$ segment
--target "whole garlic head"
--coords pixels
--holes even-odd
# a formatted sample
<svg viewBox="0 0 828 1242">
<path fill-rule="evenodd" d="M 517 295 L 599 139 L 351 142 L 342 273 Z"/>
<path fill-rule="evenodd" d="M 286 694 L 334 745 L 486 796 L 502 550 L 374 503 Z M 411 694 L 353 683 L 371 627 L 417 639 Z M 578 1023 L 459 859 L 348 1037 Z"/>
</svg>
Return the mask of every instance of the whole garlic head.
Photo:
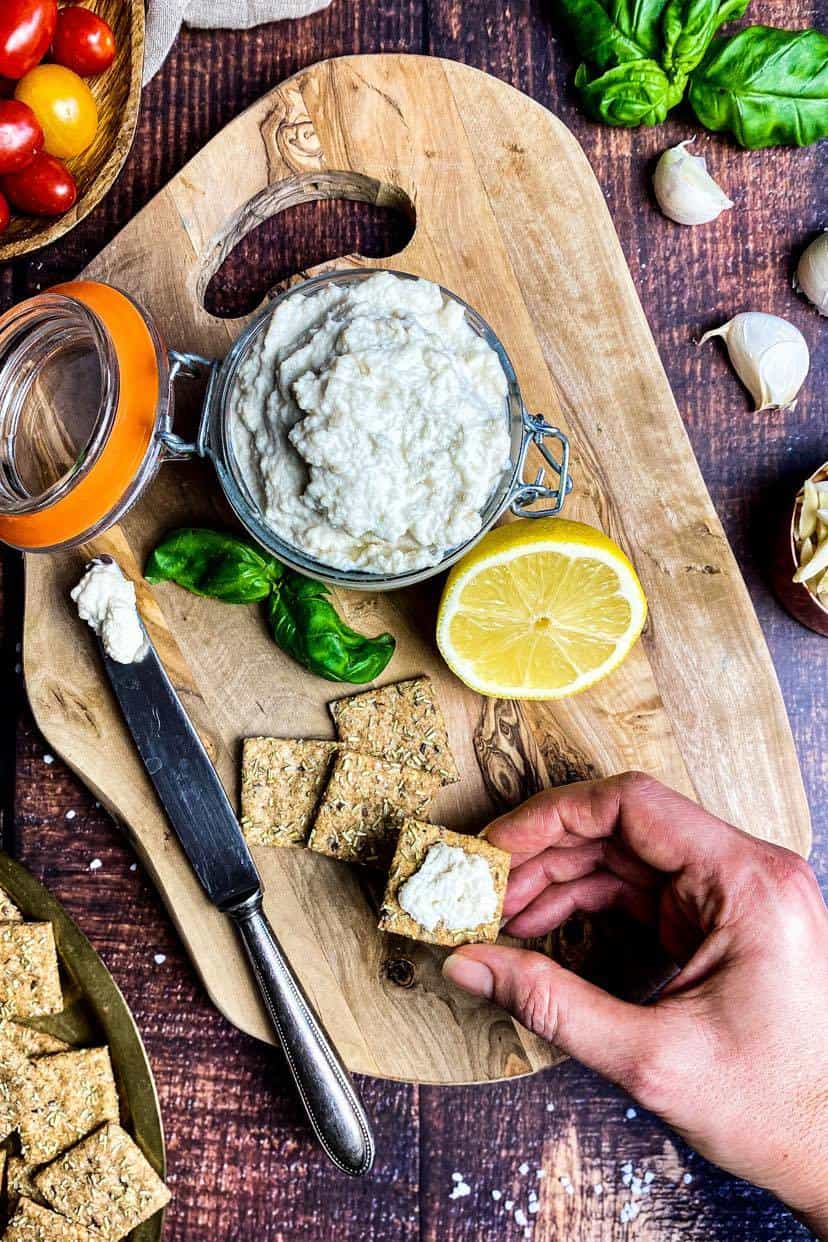
<svg viewBox="0 0 828 1242">
<path fill-rule="evenodd" d="M 752 394 L 757 404 L 755 412 L 775 408 L 792 408 L 798 393 L 809 371 L 810 359 L 807 343 L 798 329 L 783 318 L 760 312 L 745 312 L 737 315 L 727 323 L 704 334 L 699 345 L 714 337 L 722 337 L 726 344 L 731 362 L 739 377 Z"/>
<path fill-rule="evenodd" d="M 708 172 L 705 157 L 692 155 L 684 149 L 691 140 L 686 140 L 675 147 L 667 149 L 659 158 L 653 177 L 653 187 L 660 208 L 668 218 L 682 225 L 697 225 L 713 221 L 725 210 L 734 206 Z"/>
<path fill-rule="evenodd" d="M 825 231 L 808 246 L 801 256 L 797 268 L 794 287 L 802 291 L 816 307 L 820 314 L 828 317 L 828 231 Z"/>
</svg>

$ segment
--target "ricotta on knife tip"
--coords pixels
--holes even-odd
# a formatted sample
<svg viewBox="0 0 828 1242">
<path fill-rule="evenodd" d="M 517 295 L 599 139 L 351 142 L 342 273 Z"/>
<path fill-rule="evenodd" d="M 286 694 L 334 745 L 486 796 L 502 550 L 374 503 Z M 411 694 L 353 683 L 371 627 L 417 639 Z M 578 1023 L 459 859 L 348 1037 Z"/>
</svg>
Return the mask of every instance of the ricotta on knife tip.
<svg viewBox="0 0 828 1242">
<path fill-rule="evenodd" d="M 107 655 L 116 662 L 126 664 L 142 659 L 147 651 L 147 643 L 138 612 L 134 584 L 125 577 L 116 562 L 95 559 L 91 562 L 84 575 L 70 594 L 76 604 L 80 618 L 86 621 L 100 638 Z"/>
</svg>

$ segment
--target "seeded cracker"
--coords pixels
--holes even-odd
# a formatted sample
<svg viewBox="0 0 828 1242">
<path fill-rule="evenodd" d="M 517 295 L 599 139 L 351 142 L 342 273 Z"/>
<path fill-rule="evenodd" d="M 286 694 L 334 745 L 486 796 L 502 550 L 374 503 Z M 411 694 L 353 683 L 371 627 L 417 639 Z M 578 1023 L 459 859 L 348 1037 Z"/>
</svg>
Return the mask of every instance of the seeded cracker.
<svg viewBox="0 0 828 1242">
<path fill-rule="evenodd" d="M 60 1012 L 63 1005 L 53 931 L 50 923 L 22 923 L 9 922 L 0 924 L 0 1018 L 33 1017 Z"/>
<path fill-rule="evenodd" d="M 119 1120 L 118 1098 L 107 1048 L 90 1048 L 44 1057 L 30 1063 L 31 1102 L 29 1108 L 20 1112 L 19 1129 L 23 1156 L 30 1163 L 39 1164 L 49 1160 L 88 1134 L 103 1122 Z"/>
<path fill-rule="evenodd" d="M 18 1125 L 21 1110 L 29 1107 L 31 1092 L 29 1079 L 30 1063 L 20 1050 L 7 1038 L 0 1034 L 0 1140 L 5 1139 Z"/>
<path fill-rule="evenodd" d="M 69 1050 L 71 1046 L 64 1041 L 45 1032 L 38 1031 L 17 1022 L 0 1020 L 0 1040 L 7 1039 L 20 1052 L 27 1057 L 31 1058 Z"/>
<path fill-rule="evenodd" d="M 302 845 L 306 842 L 312 819 L 328 776 L 337 744 L 331 741 L 266 738 L 245 738 L 243 745 L 241 791 L 242 829 L 248 842 L 255 845 L 272 846 Z"/>
<path fill-rule="evenodd" d="M 60 1212 L 109 1242 L 123 1238 L 135 1227 L 152 1216 L 169 1202 L 170 1193 L 130 1137 L 119 1125 L 108 1124 L 85 1139 L 37 1175 L 35 1181 L 37 1188 L 47 1201 Z"/>
<path fill-rule="evenodd" d="M 21 1198 L 15 1214 L 2 1238 L 1 1242 L 94 1242 L 93 1236 L 87 1230 L 40 1206 L 25 1198 Z"/>
<path fill-rule="evenodd" d="M 10 1156 L 8 1160 L 7 1173 L 7 1196 L 12 1210 L 19 1199 L 28 1199 L 41 1206 L 45 1206 L 44 1201 L 34 1185 L 32 1178 L 37 1166 L 28 1163 L 20 1156 Z"/>
<path fill-rule="evenodd" d="M 437 825 L 407 820 L 401 829 L 395 854 L 391 866 L 378 924 L 380 930 L 428 943 L 450 946 L 466 943 L 494 942 L 498 935 L 510 865 L 510 855 L 479 837 L 461 834 Z M 490 922 L 452 932 L 439 924 L 432 932 L 420 925 L 401 908 L 396 896 L 400 888 L 424 863 L 429 848 L 438 842 L 461 849 L 468 853 L 483 857 L 489 865 L 495 890 L 498 895 L 498 908 Z"/>
<path fill-rule="evenodd" d="M 425 676 L 387 686 L 335 701 L 330 706 L 339 739 L 344 747 L 394 762 L 439 773 L 443 785 L 458 781 L 458 772 L 449 745 L 445 721 L 436 700 L 431 680 Z"/>
<path fill-rule="evenodd" d="M 5 890 L 0 887 L 0 922 L 8 921 L 15 922 L 19 922 L 23 920 L 23 914 Z"/>
<path fill-rule="evenodd" d="M 348 751 L 340 753 L 336 759 L 308 841 L 309 849 L 343 860 L 370 865 L 386 865 L 393 853 L 398 829 L 407 817 L 425 817 L 441 782 L 438 774 L 387 762 L 372 756 Z"/>
</svg>

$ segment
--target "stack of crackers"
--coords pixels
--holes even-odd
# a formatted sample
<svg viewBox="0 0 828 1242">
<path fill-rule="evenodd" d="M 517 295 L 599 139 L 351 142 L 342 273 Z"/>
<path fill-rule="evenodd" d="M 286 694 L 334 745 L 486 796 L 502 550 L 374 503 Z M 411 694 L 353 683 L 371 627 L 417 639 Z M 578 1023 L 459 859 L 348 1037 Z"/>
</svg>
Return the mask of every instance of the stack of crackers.
<svg viewBox="0 0 828 1242">
<path fill-rule="evenodd" d="M 329 704 L 337 735 L 336 741 L 256 737 L 243 740 L 241 792 L 242 828 L 249 843 L 269 847 L 302 846 L 340 860 L 390 871 L 379 928 L 434 943 L 452 944 L 496 938 L 508 870 L 508 855 L 480 840 L 428 823 L 432 802 L 441 787 L 459 780 L 444 720 L 429 677 L 419 677 L 341 699 Z M 500 901 L 497 917 L 492 922 L 452 934 L 439 927 L 431 933 L 406 916 L 395 900 L 400 885 L 423 863 L 427 850 L 438 840 L 487 858 Z"/>
<path fill-rule="evenodd" d="M 7 1227 L 0 1242 L 90 1242 L 121 1239 L 167 1204 L 170 1193 L 119 1122 L 119 1100 L 107 1047 L 78 1049 L 25 1023 L 62 1012 L 63 1000 L 54 935 L 50 922 L 27 922 L 9 896 L 0 889 L 0 1143 L 0 1180 L 5 1180 Z"/>
</svg>

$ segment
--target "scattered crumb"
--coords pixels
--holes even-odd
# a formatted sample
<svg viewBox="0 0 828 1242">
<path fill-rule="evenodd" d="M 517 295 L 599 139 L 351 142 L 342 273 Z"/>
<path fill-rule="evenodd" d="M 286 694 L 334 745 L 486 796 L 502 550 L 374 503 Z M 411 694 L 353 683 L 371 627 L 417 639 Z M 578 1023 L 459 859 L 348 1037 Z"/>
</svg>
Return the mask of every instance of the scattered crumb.
<svg viewBox="0 0 828 1242">
<path fill-rule="evenodd" d="M 65 814 L 66 820 L 73 820 L 76 816 L 76 811 L 70 808 Z"/>
<path fill-rule="evenodd" d="M 471 1194 L 471 1187 L 463 1180 L 455 1181 L 454 1189 L 453 1187 L 449 1197 L 453 1200 L 465 1197 Z"/>
<path fill-rule="evenodd" d="M 511 1212 L 514 1207 L 514 1201 L 510 1199 L 507 1199 L 504 1204 L 505 1210 Z"/>
<path fill-rule="evenodd" d="M 95 858 L 89 863 L 89 868 L 91 871 L 95 871 L 99 870 L 102 866 L 102 862 L 99 858 Z"/>
<path fill-rule="evenodd" d="M 547 1102 L 546 1107 L 546 1112 L 551 1113 L 555 1111 L 555 1106 L 554 1102 Z"/>
<path fill-rule="evenodd" d="M 631 1120 L 637 1117 L 637 1110 L 633 1107 L 628 1107 L 625 1113 L 625 1117 L 627 1120 Z"/>
<path fill-rule="evenodd" d="M 166 960 L 166 955 L 162 953 L 158 953 L 154 955 L 154 960 L 155 964 L 159 965 L 163 965 Z"/>
<path fill-rule="evenodd" d="M 525 1161 L 520 1164 L 518 1168 L 518 1172 L 524 1177 L 529 1171 L 529 1164 Z"/>
<path fill-rule="evenodd" d="M 599 1196 L 603 1194 L 604 1187 L 602 1182 L 598 1182 L 593 1184 L 593 1195 Z"/>
<path fill-rule="evenodd" d="M 514 1219 L 516 1224 L 521 1227 L 528 1225 L 528 1218 L 526 1214 L 522 1209 L 518 1208 L 514 1214 Z"/>
<path fill-rule="evenodd" d="M 688 1172 L 683 1175 L 682 1182 L 686 1185 L 690 1185 L 693 1180 L 693 1175 Z"/>
<path fill-rule="evenodd" d="M 494 1188 L 491 1192 L 491 1196 L 493 1200 L 497 1202 L 501 1199 L 502 1195 L 501 1191 Z"/>
<path fill-rule="evenodd" d="M 134 863 L 130 864 L 129 868 L 130 872 L 136 872 L 138 867 L 138 864 L 134 862 Z"/>
<path fill-rule="evenodd" d="M 536 1214 L 540 1208 L 540 1201 L 536 1199 L 531 1201 L 528 1206 L 528 1210 L 530 1214 Z"/>
<path fill-rule="evenodd" d="M 50 765 L 54 763 L 54 756 L 49 753 L 43 755 L 43 760 L 46 765 Z"/>
<path fill-rule="evenodd" d="M 459 1182 L 463 1180 L 463 1175 L 458 1172 L 453 1172 L 451 1175 L 452 1181 Z"/>
</svg>

